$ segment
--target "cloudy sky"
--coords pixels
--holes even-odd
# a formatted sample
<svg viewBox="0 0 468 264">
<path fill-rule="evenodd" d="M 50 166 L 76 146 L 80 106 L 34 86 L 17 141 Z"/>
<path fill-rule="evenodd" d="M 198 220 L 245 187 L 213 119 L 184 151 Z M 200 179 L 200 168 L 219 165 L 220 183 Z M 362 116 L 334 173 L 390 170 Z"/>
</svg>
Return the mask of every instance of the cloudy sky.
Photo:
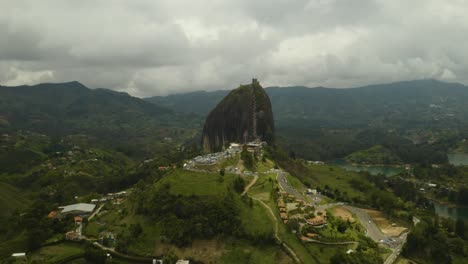
<svg viewBox="0 0 468 264">
<path fill-rule="evenodd" d="M 256 76 L 264 86 L 285 86 L 289 85 L 324 86 L 340 88 L 402 80 L 432 78 L 468 84 L 468 2 L 464 0 L 227 0 L 83 0 L 77 1 L 55 0 L 0 0 L 0 85 L 34 84 L 42 82 L 62 82 L 76 80 L 92 88 L 103 87 L 126 92 L 138 97 L 202 90 L 232 89 Z"/>
</svg>

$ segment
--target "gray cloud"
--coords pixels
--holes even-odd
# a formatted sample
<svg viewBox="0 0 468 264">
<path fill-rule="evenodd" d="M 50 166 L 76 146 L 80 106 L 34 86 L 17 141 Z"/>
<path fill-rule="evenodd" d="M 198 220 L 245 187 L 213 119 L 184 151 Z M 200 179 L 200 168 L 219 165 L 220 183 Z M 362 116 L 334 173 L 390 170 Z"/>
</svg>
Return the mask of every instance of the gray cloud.
<svg viewBox="0 0 468 264">
<path fill-rule="evenodd" d="M 0 22 L 0 84 L 7 85 L 31 84 L 48 81 L 58 82 L 77 80 L 90 87 L 103 87 L 126 92 L 136 96 L 147 96 L 197 90 L 229 89 L 246 82 L 253 76 L 258 77 L 264 86 L 277 85 L 295 85 L 345 87 L 410 79 L 431 78 L 468 83 L 468 54 L 467 50 L 468 32 L 468 3 L 460 0 L 445 1 L 431 0 L 402 1 L 366 0 L 361 1 L 343 0 L 238 0 L 234 1 L 184 0 L 93 1 L 27 0 L 0 0 L 1 7 Z"/>
</svg>

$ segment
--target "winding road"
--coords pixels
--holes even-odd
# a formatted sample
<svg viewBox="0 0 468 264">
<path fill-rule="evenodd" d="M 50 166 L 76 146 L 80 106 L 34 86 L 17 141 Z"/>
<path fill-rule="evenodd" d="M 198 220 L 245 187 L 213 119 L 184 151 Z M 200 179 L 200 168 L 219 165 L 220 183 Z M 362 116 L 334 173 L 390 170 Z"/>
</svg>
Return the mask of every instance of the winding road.
<svg viewBox="0 0 468 264">
<path fill-rule="evenodd" d="M 314 201 L 313 203 L 317 208 L 326 209 L 334 206 L 341 205 L 351 212 L 356 215 L 356 216 L 364 226 L 366 229 L 366 235 L 379 244 L 383 240 L 388 238 L 380 229 L 372 219 L 368 213 L 362 209 L 341 203 L 334 203 L 322 205 L 318 205 L 319 201 L 315 200 L 314 197 L 310 196 L 311 200 Z M 394 242 L 390 245 L 386 244 L 386 247 L 393 251 L 387 258 L 383 264 L 390 264 L 394 263 L 397 259 L 406 240 L 408 233 L 403 233 L 397 238 L 393 239 Z M 280 171 L 277 175 L 277 180 L 281 189 L 286 192 L 295 196 L 296 198 L 304 200 L 301 192 L 292 187 L 287 180 L 285 171 Z M 316 197 L 321 200 L 321 195 L 317 195 Z M 312 240 L 309 242 L 322 242 L 318 241 Z"/>
</svg>

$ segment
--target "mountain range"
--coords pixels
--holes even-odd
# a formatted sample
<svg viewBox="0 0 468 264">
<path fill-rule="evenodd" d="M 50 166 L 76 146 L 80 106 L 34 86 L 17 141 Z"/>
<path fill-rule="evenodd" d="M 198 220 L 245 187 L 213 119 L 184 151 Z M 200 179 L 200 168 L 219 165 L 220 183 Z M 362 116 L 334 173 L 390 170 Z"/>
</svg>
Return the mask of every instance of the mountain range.
<svg viewBox="0 0 468 264">
<path fill-rule="evenodd" d="M 331 159 L 345 156 L 357 151 L 379 145 L 388 147 L 388 142 L 398 142 L 398 145 L 425 144 L 431 145 L 443 141 L 444 146 L 436 149 L 439 154 L 448 151 L 456 140 L 467 137 L 468 113 L 466 106 L 468 99 L 468 87 L 462 84 L 441 82 L 436 80 L 418 80 L 345 89 L 294 87 L 270 87 L 264 89 L 270 99 L 274 116 L 276 137 L 279 144 L 303 157 L 311 159 Z M 0 132 L 27 130 L 55 137 L 85 133 L 95 143 L 105 144 L 132 156 L 150 157 L 165 143 L 171 144 L 190 141 L 196 144 L 201 142 L 203 121 L 229 91 L 197 92 L 139 99 L 128 94 L 105 89 L 90 89 L 77 82 L 56 84 L 41 84 L 33 86 L 0 87 Z"/>
<path fill-rule="evenodd" d="M 0 86 L 0 131 L 6 133 L 19 130 L 27 130 L 58 138 L 69 135 L 83 134 L 97 142 L 120 148 L 131 152 L 147 148 L 151 145 L 149 141 L 156 142 L 161 141 L 165 138 L 174 138 L 185 133 L 188 126 L 186 120 L 189 116 L 179 114 L 166 108 L 145 101 L 127 94 L 106 89 L 90 89 L 78 82 L 70 82 L 66 83 L 47 83 L 30 86 L 22 86 L 10 87 Z"/>
<path fill-rule="evenodd" d="M 407 128 L 457 126 L 468 124 L 468 114 L 465 105 L 468 100 L 468 86 L 456 83 L 448 83 L 430 79 L 424 80 L 408 81 L 344 89 L 326 88 L 322 87 L 310 88 L 301 86 L 281 87 L 269 87 L 265 89 L 271 100 L 276 123 L 280 127 L 285 126 L 292 127 L 382 127 Z M 229 91 L 218 91 L 210 92 L 200 91 L 181 94 L 145 98 L 146 101 L 180 112 L 193 113 L 205 116 Z"/>
</svg>

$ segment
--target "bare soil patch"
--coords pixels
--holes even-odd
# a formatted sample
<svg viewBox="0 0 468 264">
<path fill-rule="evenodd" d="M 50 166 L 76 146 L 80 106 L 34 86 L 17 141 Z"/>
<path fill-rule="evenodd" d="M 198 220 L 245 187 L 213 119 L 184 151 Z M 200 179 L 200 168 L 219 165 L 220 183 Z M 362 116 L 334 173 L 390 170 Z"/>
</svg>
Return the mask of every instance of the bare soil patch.
<svg viewBox="0 0 468 264">
<path fill-rule="evenodd" d="M 355 219 L 350 211 L 341 206 L 337 206 L 332 209 L 333 216 L 339 217 L 344 220 L 348 220 L 354 223 Z"/>
<path fill-rule="evenodd" d="M 407 228 L 400 226 L 396 225 L 392 226 L 392 222 L 391 222 L 386 218 L 384 217 L 382 212 L 375 210 L 365 210 L 370 216 L 372 219 L 374 221 L 384 234 L 391 236 L 400 236 L 403 232 L 407 230 Z"/>
<path fill-rule="evenodd" d="M 163 255 L 169 252 L 174 252 L 177 256 L 182 257 L 192 257 L 196 259 L 203 259 L 207 263 L 216 263 L 222 255 L 224 251 L 224 245 L 222 242 L 215 240 L 194 240 L 191 246 L 182 248 L 178 248 L 174 246 L 167 244 L 159 242 L 155 242 L 155 255 Z"/>
</svg>

